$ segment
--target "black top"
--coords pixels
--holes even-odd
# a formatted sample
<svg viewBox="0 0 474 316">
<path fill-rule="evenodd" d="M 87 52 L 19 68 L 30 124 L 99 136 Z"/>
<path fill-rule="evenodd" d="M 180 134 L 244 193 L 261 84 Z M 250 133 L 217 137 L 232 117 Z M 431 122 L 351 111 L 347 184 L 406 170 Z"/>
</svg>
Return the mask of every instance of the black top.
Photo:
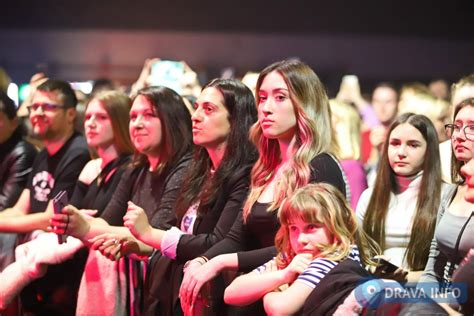
<svg viewBox="0 0 474 316">
<path fill-rule="evenodd" d="M 69 201 L 69 203 L 75 206 L 79 209 L 91 209 L 99 211 L 95 216 L 99 217 L 103 212 L 110 201 L 114 193 L 124 171 L 126 170 L 125 165 L 127 165 L 130 160 L 130 156 L 125 155 L 115 159 L 107 164 L 96 178 L 88 185 L 80 181 L 77 182 L 74 192 Z"/>
<path fill-rule="evenodd" d="M 90 157 L 87 145 L 84 137 L 78 133 L 76 131 L 71 137 L 61 148 L 58 152 L 50 156 L 45 148 L 37 156 L 34 162 L 32 171 L 28 180 L 27 187 L 30 191 L 30 213 L 43 212 L 46 208 L 50 199 L 52 199 L 59 191 L 64 190 L 71 196 L 80 173 L 85 164 L 89 161 Z"/>
<path fill-rule="evenodd" d="M 0 145 L 0 211 L 13 206 L 18 199 L 26 185 L 28 176 L 32 169 L 32 165 L 37 152 L 33 145 L 23 140 L 20 131 L 17 129 L 11 136 L 10 138 Z"/>
<path fill-rule="evenodd" d="M 75 253 L 74 257 L 66 261 L 56 265 L 50 265 L 45 276 L 31 283 L 23 292 L 22 297 L 24 304 L 24 308 L 29 311 L 33 311 L 38 314 L 51 315 L 57 314 L 68 315 L 73 315 L 76 309 L 77 295 L 83 270 L 86 262 L 88 251 L 86 247 Z M 124 156 L 116 159 L 108 163 L 97 178 L 88 186 L 82 182 L 78 182 L 73 193 L 69 203 L 81 209 L 95 209 L 99 211 L 96 216 L 100 215 L 109 201 L 118 183 L 125 168 L 122 167 L 129 161 L 129 156 Z M 54 298 L 63 293 L 68 293 L 68 298 L 62 298 L 60 303 L 56 302 Z"/>
<path fill-rule="evenodd" d="M 268 204 L 260 203 L 256 202 L 253 206 L 245 224 L 243 221 L 242 212 L 240 212 L 236 221 L 227 236 L 203 254 L 209 259 L 221 254 L 238 252 L 239 271 L 250 271 L 262 264 L 272 259 L 276 254 L 276 250 L 274 246 L 274 239 L 277 231 L 280 225 L 278 219 L 276 211 L 268 212 L 267 209 Z M 315 157 L 311 162 L 311 174 L 309 182 L 314 183 L 322 182 L 331 184 L 337 188 L 345 195 L 345 191 L 346 185 L 340 168 L 337 162 L 328 154 L 322 153 Z"/>
<path fill-rule="evenodd" d="M 149 166 L 145 165 L 137 168 L 129 168 L 124 172 L 111 200 L 102 214 L 102 218 L 107 221 L 112 226 L 123 226 L 123 217 L 127 210 L 127 202 L 131 201 L 145 210 L 147 216 L 151 225 L 156 228 L 163 229 L 167 229 L 176 224 L 176 217 L 173 212 L 173 207 L 181 187 L 188 163 L 191 155 L 187 154 L 177 162 L 158 174 L 154 172 L 149 172 Z"/>
<path fill-rule="evenodd" d="M 183 234 L 178 241 L 176 261 L 157 253 L 150 262 L 150 271 L 146 288 L 144 309 L 143 314 L 166 315 L 173 315 L 180 314 L 181 310 L 178 298 L 178 293 L 182 278 L 184 262 L 200 255 L 227 235 L 242 207 L 248 193 L 251 164 L 247 164 L 234 172 L 230 177 L 226 178 L 216 193 L 216 201 L 207 209 L 199 208 L 193 228 L 193 234 Z M 223 291 L 224 287 L 220 285 L 219 289 Z M 224 314 L 219 310 L 219 314 Z"/>
</svg>

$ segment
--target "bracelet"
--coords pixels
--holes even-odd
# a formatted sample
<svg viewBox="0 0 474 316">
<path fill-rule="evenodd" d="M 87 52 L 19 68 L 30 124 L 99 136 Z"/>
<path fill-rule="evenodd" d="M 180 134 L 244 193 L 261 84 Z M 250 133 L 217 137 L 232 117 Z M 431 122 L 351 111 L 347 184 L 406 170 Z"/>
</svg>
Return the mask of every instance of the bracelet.
<svg viewBox="0 0 474 316">
<path fill-rule="evenodd" d="M 183 273 L 193 261 L 200 262 L 202 265 L 208 262 L 209 260 L 208 258 L 204 256 L 201 256 L 194 259 L 190 260 L 189 260 L 184 264 L 183 269 Z M 201 259 L 205 261 L 204 262 L 195 260 L 197 259 Z"/>
</svg>

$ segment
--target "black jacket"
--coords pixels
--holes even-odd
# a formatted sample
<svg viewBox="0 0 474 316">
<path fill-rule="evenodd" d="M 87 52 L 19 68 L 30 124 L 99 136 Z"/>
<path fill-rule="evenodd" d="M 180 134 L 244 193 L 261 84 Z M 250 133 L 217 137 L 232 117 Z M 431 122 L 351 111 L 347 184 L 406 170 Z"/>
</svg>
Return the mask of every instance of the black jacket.
<svg viewBox="0 0 474 316">
<path fill-rule="evenodd" d="M 1 144 L 0 145 L 0 211 L 13 206 L 16 202 L 24 189 L 34 160 L 37 152 L 34 146 L 23 140 L 22 136 L 18 129 L 17 129 L 8 140 Z"/>
</svg>

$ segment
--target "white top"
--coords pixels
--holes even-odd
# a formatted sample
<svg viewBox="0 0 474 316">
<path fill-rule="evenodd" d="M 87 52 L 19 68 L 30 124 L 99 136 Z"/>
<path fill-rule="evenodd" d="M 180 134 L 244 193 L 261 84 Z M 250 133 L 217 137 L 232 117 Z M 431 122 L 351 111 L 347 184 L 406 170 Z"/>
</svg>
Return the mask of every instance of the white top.
<svg viewBox="0 0 474 316">
<path fill-rule="evenodd" d="M 422 173 L 419 173 L 402 193 L 398 194 L 390 193 L 391 197 L 385 222 L 385 243 L 386 247 L 384 254 L 390 262 L 400 267 L 407 269 L 408 265 L 405 259 L 405 254 L 410 238 L 411 230 L 413 221 L 413 217 L 416 211 L 417 199 L 422 178 Z M 363 192 L 359 200 L 356 210 L 356 216 L 361 226 L 373 191 L 373 186 Z"/>
</svg>

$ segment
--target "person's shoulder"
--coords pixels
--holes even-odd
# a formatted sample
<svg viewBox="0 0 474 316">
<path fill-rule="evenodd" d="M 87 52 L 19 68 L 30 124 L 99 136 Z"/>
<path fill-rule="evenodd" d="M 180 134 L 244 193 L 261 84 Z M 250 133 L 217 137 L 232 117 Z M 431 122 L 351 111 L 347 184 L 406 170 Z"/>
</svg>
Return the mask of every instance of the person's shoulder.
<svg viewBox="0 0 474 316">
<path fill-rule="evenodd" d="M 333 166 L 337 167 L 338 164 L 336 158 L 332 155 L 326 152 L 322 152 L 317 155 L 312 159 L 310 163 L 312 167 L 321 166 Z"/>
<path fill-rule="evenodd" d="M 34 146 L 30 143 L 24 140 L 20 140 L 15 146 L 11 152 L 12 157 L 13 156 L 25 156 L 33 158 L 37 155 L 38 152 L 35 146 Z"/>
<path fill-rule="evenodd" d="M 374 187 L 372 186 L 367 188 L 362 192 L 362 193 L 360 197 L 360 199 L 366 199 L 368 200 L 371 196 L 374 190 Z"/>
<path fill-rule="evenodd" d="M 247 162 L 249 163 L 243 164 L 241 165 L 234 170 L 231 174 L 228 180 L 229 183 L 237 182 L 243 179 L 250 178 L 250 174 L 253 167 L 253 163 Z"/>
<path fill-rule="evenodd" d="M 450 184 L 442 182 L 441 187 L 441 200 L 448 199 L 450 199 L 455 193 L 457 189 L 457 185 L 455 184 Z"/>
<path fill-rule="evenodd" d="M 85 137 L 81 134 L 77 132 L 75 132 L 71 138 L 69 142 L 70 142 L 68 148 L 69 151 L 83 151 L 88 152 L 88 146 Z"/>
<path fill-rule="evenodd" d="M 100 173 L 100 167 L 102 159 L 98 158 L 88 161 L 83 168 L 79 176 L 79 180 L 84 183 L 88 185 L 92 183 L 98 176 Z"/>
</svg>

